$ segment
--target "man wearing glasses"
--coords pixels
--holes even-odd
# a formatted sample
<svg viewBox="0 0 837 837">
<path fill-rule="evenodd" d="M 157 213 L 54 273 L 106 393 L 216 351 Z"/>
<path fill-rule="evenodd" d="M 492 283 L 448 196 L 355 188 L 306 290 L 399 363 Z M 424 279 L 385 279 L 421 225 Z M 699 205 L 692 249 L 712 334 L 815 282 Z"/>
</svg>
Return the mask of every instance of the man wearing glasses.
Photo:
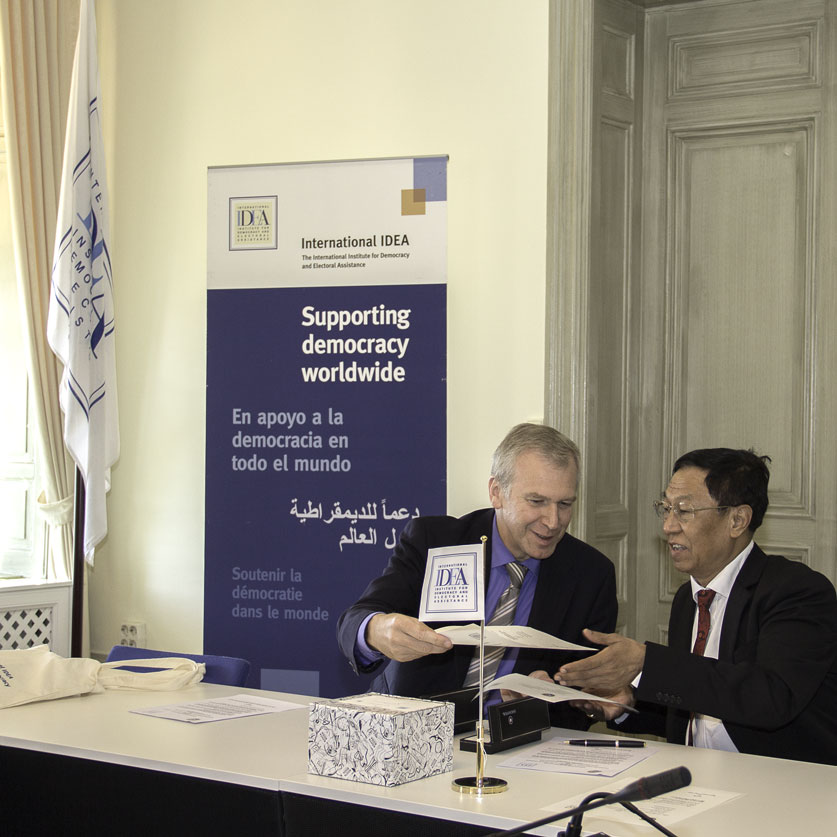
<svg viewBox="0 0 837 837">
<path fill-rule="evenodd" d="M 554 677 L 558 682 L 638 706 L 639 716 L 614 718 L 620 712 L 609 704 L 581 701 L 577 704 L 592 717 L 613 721 L 625 730 L 663 733 L 670 742 L 837 765 L 837 599 L 833 585 L 823 576 L 800 563 L 765 554 L 752 539 L 768 506 L 769 457 L 759 457 L 752 451 L 718 448 L 693 451 L 679 458 L 663 498 L 655 502 L 673 565 L 691 577 L 677 592 L 672 603 L 667 647 L 650 641 L 643 644 L 617 634 L 584 631 L 589 640 L 605 647 L 598 654 L 563 666 Z"/>
</svg>

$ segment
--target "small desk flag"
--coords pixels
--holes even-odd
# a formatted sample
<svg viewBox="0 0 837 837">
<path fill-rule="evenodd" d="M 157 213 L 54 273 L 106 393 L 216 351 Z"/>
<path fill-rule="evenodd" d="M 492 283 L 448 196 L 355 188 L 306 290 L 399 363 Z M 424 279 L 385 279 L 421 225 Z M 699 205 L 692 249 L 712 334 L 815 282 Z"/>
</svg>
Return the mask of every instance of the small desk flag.
<svg viewBox="0 0 837 837">
<path fill-rule="evenodd" d="M 471 621 L 484 619 L 484 552 L 482 543 L 429 549 L 422 592 L 419 616 L 420 621 Z"/>
</svg>

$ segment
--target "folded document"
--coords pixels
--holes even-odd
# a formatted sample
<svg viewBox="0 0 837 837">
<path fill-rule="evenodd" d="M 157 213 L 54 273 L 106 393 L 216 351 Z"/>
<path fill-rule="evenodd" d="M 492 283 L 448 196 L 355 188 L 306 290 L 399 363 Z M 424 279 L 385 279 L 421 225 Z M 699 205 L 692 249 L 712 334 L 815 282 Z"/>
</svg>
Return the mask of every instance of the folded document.
<svg viewBox="0 0 837 837">
<path fill-rule="evenodd" d="M 511 625 L 507 626 L 493 626 L 487 625 L 484 629 L 484 645 L 496 647 L 541 648 L 564 650 L 593 651 L 597 649 L 563 640 L 531 627 Z M 480 626 L 474 623 L 465 625 L 452 625 L 437 629 L 437 633 L 447 635 L 455 645 L 480 645 Z"/>
<path fill-rule="evenodd" d="M 488 684 L 488 689 L 505 689 L 554 703 L 562 701 L 577 700 L 590 700 L 605 703 L 612 703 L 623 707 L 625 711 L 636 712 L 636 710 L 622 703 L 547 681 L 517 673 L 513 673 L 495 679 Z"/>
</svg>

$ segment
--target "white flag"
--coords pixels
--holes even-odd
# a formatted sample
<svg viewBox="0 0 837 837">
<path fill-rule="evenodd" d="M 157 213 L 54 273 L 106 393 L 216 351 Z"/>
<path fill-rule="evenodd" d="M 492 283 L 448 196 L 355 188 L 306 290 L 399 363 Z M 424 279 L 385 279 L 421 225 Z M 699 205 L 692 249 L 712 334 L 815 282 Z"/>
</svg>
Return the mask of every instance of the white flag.
<svg viewBox="0 0 837 837">
<path fill-rule="evenodd" d="M 485 549 L 483 542 L 477 544 L 432 548 L 428 552 L 419 610 L 419 619 L 423 621 L 467 621 L 484 619 L 484 571 Z"/>
<path fill-rule="evenodd" d="M 106 494 L 110 486 L 110 468 L 119 455 L 113 295 L 105 166 L 99 115 L 99 86 L 97 60 L 95 12 L 92 0 L 82 0 L 79 31 L 72 77 L 52 275 L 52 287 L 47 330 L 50 346 L 65 365 L 59 392 L 64 418 L 64 441 L 82 475 L 86 488 L 84 536 L 84 558 L 93 563 L 94 548 L 107 534 Z"/>
</svg>

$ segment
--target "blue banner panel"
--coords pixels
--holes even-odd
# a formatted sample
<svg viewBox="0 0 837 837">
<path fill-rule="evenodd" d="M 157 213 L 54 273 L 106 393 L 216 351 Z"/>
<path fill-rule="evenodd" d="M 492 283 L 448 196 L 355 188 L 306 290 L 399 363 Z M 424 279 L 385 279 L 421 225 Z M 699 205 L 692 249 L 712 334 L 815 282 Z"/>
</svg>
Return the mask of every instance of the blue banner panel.
<svg viewBox="0 0 837 837">
<path fill-rule="evenodd" d="M 424 275 L 414 284 L 405 275 L 406 258 L 388 254 L 416 252 L 416 233 L 401 245 L 372 233 L 365 238 L 368 247 L 305 247 L 317 238 L 294 237 L 292 255 L 282 254 L 302 276 L 329 274 L 326 285 L 284 279 L 271 288 L 267 269 L 250 288 L 246 279 L 209 281 L 208 312 L 204 650 L 208 653 L 246 657 L 253 665 L 249 686 L 334 697 L 363 691 L 368 683 L 354 675 L 336 648 L 336 619 L 384 566 L 402 529 L 414 515 L 444 513 L 446 501 L 446 286 Z M 398 262 L 393 284 L 382 283 L 385 271 L 370 284 L 340 284 L 333 278 L 338 270 L 354 278 L 363 274 L 362 259 L 372 264 L 371 251 Z M 282 237 L 269 229 L 248 237 L 240 229 L 229 240 L 223 259 L 242 241 L 274 242 L 281 251 Z M 236 196 L 238 220 L 249 225 L 266 202 L 261 193 L 256 200 Z M 306 272 L 306 263 L 343 265 Z M 430 180 L 439 183 L 438 160 Z"/>
</svg>

